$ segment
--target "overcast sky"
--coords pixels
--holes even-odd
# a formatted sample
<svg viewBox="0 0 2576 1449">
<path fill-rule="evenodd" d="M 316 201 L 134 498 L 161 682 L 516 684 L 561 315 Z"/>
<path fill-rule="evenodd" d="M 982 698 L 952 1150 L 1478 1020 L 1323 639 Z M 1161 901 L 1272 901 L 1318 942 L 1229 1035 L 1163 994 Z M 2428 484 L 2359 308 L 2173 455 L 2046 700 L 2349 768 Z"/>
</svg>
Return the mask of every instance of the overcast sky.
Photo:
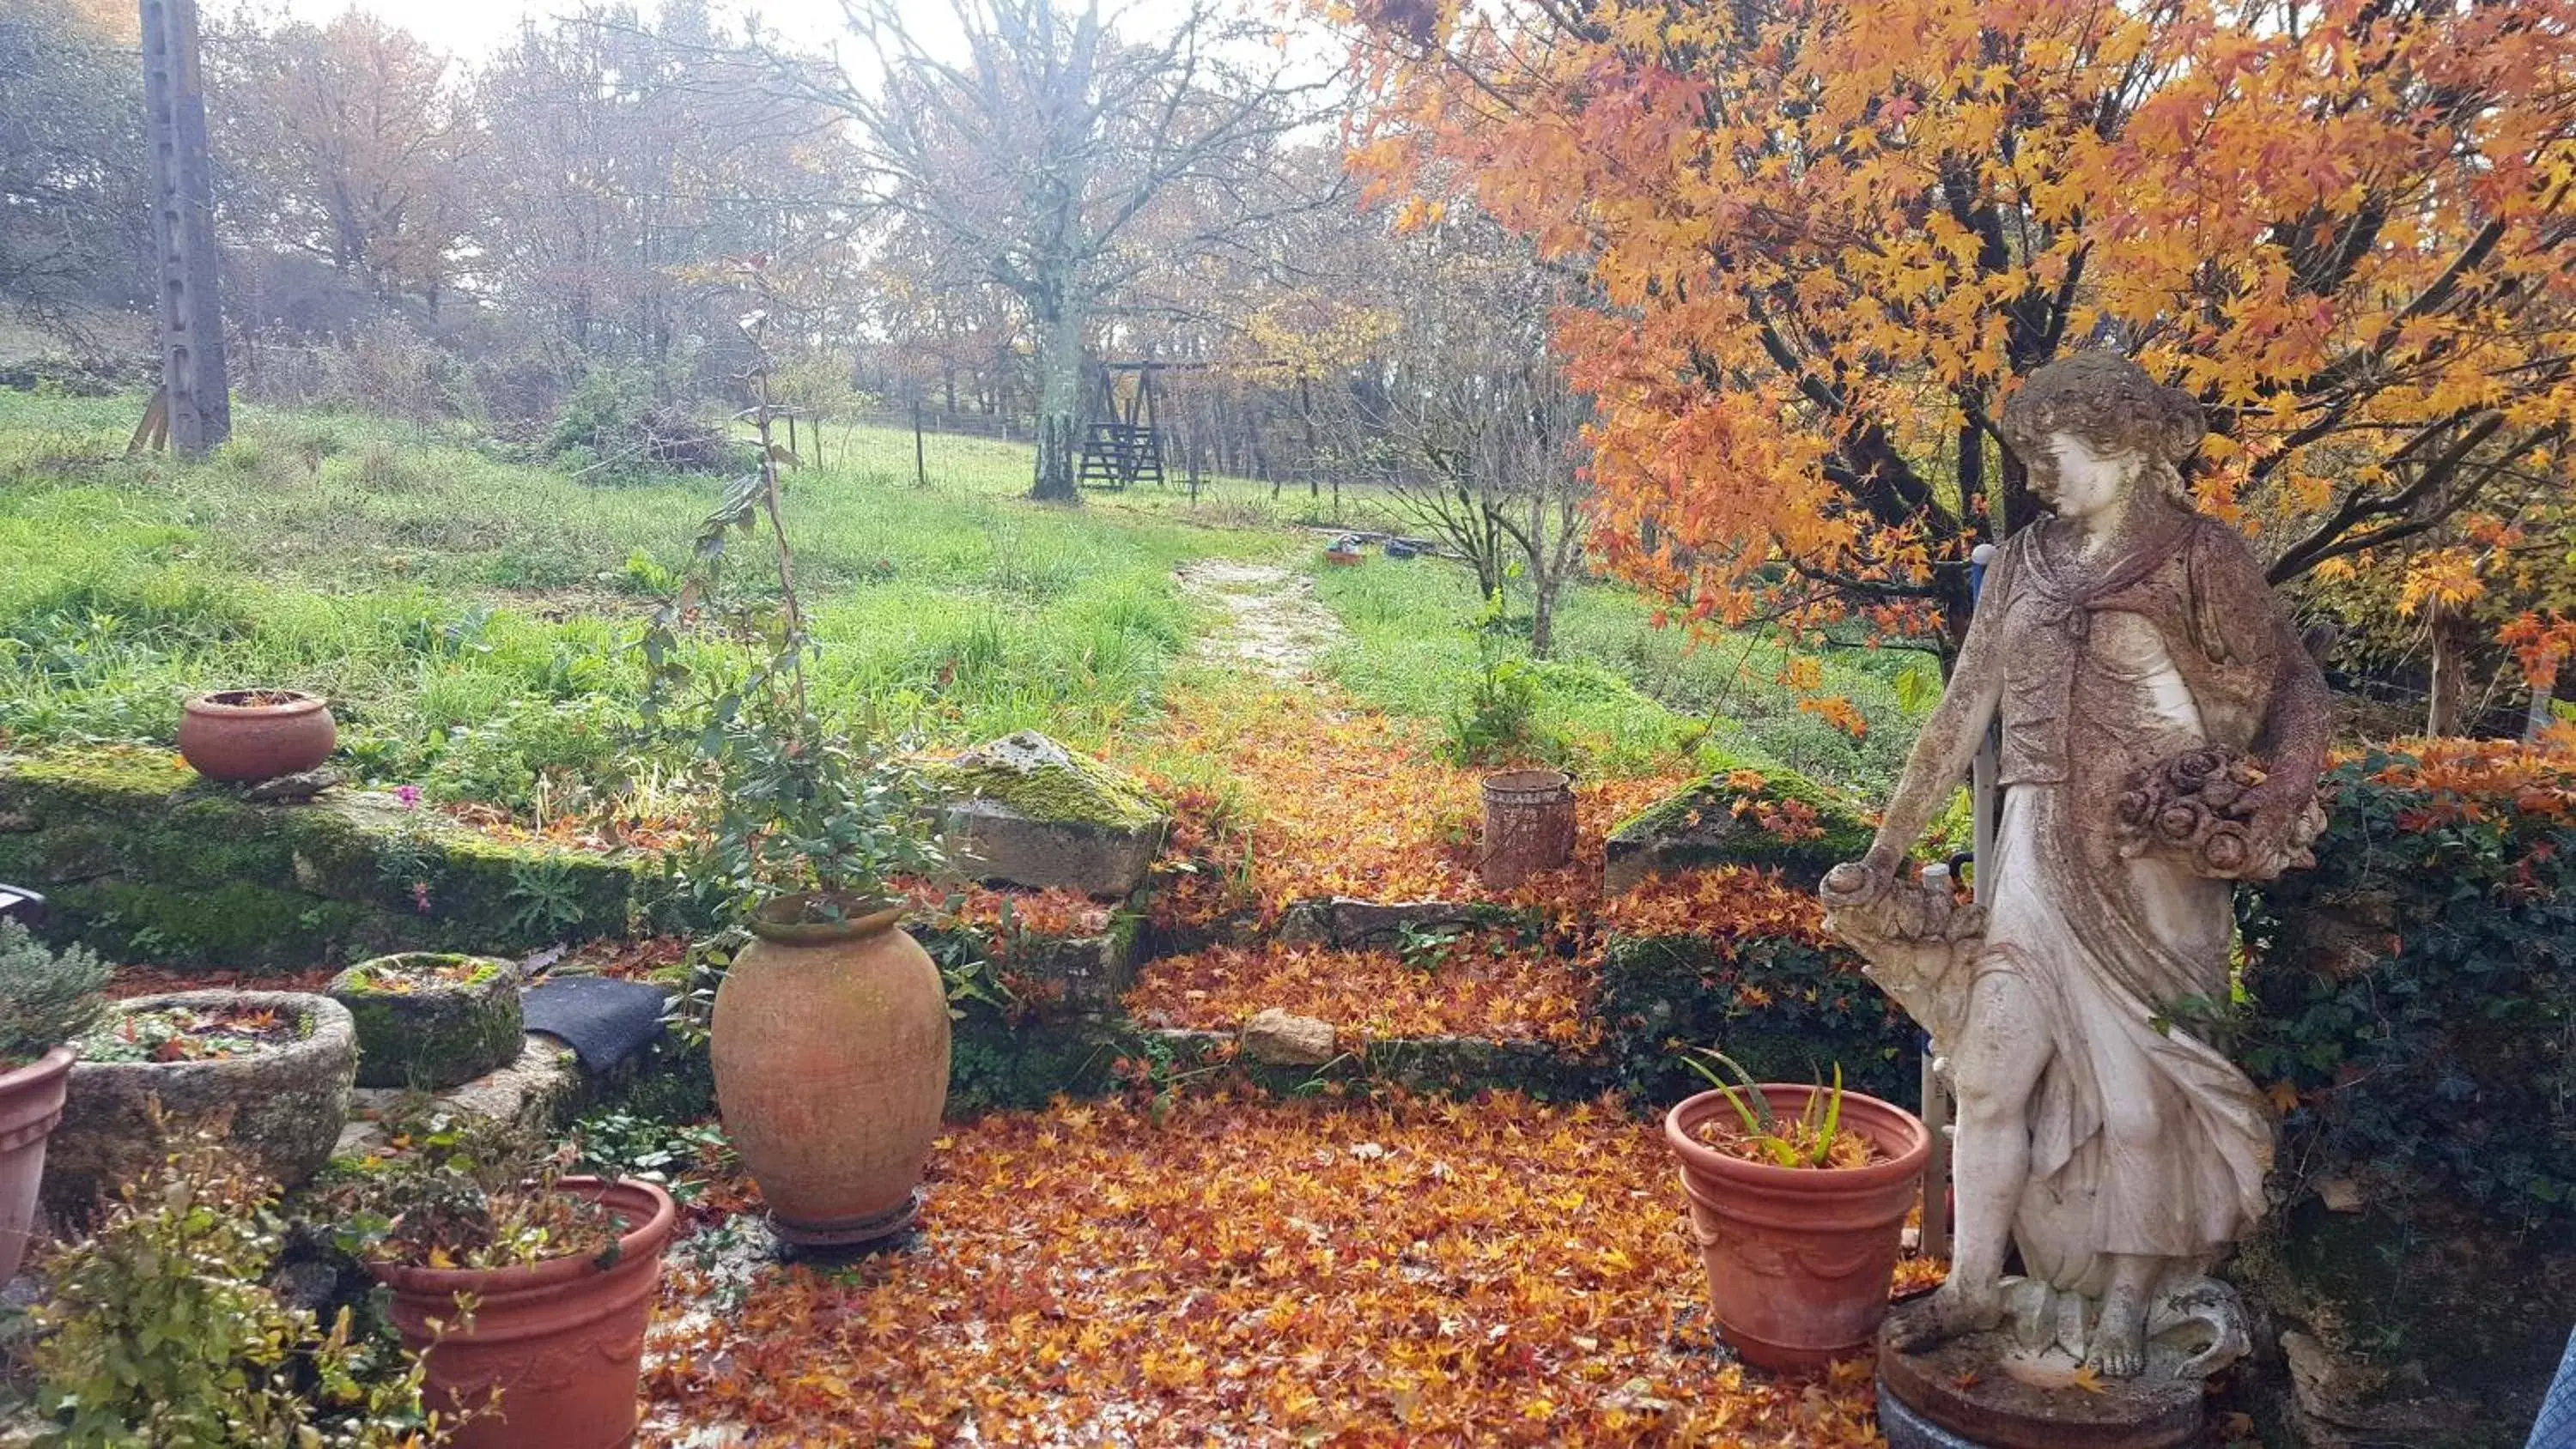
<svg viewBox="0 0 2576 1449">
<path fill-rule="evenodd" d="M 418 35 L 437 48 L 460 57 L 477 60 L 508 42 L 529 15 L 543 20 L 578 10 L 578 0 L 252 0 L 253 9 L 271 13 L 280 8 L 295 18 L 320 22 L 351 9 L 367 12 Z M 728 22 L 756 14 L 765 29 L 778 31 L 795 44 L 819 49 L 848 34 L 839 0 L 709 0 L 709 8 Z M 1160 27 L 1166 31 L 1187 9 L 1186 0 L 1106 0 L 1103 7 L 1122 33 L 1142 38 Z M 903 0 L 908 19 L 918 9 L 918 33 L 926 38 L 957 31 L 950 0 Z M 649 15 L 659 10 L 661 0 L 633 0 L 638 10 Z M 222 8 L 216 0 L 207 9 Z"/>
</svg>

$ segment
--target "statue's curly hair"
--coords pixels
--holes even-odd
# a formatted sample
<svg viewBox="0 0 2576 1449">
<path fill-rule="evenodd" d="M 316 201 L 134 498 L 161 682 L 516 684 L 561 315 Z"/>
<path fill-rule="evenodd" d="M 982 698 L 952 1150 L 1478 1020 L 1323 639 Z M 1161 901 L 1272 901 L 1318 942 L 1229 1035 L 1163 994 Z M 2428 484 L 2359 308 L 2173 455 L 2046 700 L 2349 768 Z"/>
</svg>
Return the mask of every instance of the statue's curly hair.
<svg viewBox="0 0 2576 1449">
<path fill-rule="evenodd" d="M 2194 452 L 2207 431 L 2201 407 L 2187 392 L 2158 384 L 2135 361 L 2107 350 L 2080 353 L 2047 365 L 2030 375 L 2004 405 L 2000 427 L 2009 446 L 2025 459 L 2041 456 L 2054 432 L 2071 433 L 2101 454 L 2137 453 L 2149 461 L 2147 472 L 2169 497 L 2182 502 L 2185 496 L 2178 466 Z"/>
</svg>

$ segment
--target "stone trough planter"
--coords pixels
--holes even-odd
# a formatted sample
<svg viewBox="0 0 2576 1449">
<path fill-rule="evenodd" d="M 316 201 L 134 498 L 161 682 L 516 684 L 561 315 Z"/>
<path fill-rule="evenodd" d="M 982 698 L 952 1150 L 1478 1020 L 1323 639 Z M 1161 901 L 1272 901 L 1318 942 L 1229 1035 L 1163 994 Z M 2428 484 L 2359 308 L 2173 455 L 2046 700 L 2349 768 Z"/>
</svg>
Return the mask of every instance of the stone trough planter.
<svg viewBox="0 0 2576 1449">
<path fill-rule="evenodd" d="M 274 1013 L 275 1025 L 236 1054 L 189 1060 L 83 1060 L 72 1069 L 61 1123 L 50 1140 L 44 1194 L 47 1203 L 75 1215 L 153 1169 L 172 1145 L 197 1132 L 215 1132 L 282 1187 L 299 1184 L 329 1159 L 348 1113 L 358 1050 L 349 1013 L 328 997 L 305 993 L 211 990 L 140 997 L 115 1004 L 100 1029 L 84 1040 L 85 1055 L 98 1052 L 102 1037 L 113 1033 L 126 1049 L 147 1049 L 156 1031 L 126 1032 L 138 1022 L 161 1026 L 170 1007 L 202 1014 Z"/>
<path fill-rule="evenodd" d="M 517 972 L 509 961 L 442 953 L 409 953 L 376 958 L 348 968 L 329 983 L 329 996 L 350 1012 L 358 1049 L 357 1085 L 372 1088 L 449 1089 L 508 1065 L 521 1054 L 523 1027 Z"/>
</svg>

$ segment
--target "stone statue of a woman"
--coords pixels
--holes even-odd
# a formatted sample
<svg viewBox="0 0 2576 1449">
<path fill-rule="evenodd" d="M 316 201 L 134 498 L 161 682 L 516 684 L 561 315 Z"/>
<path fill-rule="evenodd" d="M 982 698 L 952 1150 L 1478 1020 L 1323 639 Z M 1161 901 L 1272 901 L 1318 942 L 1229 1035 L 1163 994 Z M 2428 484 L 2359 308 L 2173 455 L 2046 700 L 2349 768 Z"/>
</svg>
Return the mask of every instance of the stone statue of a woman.
<svg viewBox="0 0 2576 1449">
<path fill-rule="evenodd" d="M 2236 1066 L 2187 1027 L 2193 1004 L 2228 1000 L 2233 879 L 2264 879 L 2300 863 L 2323 820 L 2314 803 L 2329 726 L 2326 685 L 2241 537 L 2191 507 L 2177 469 L 2205 432 L 2198 406 L 2115 354 L 2086 354 L 2040 369 L 2005 405 L 2002 430 L 2053 516 L 2010 537 L 1991 566 L 1950 686 L 1917 744 L 1867 857 L 1835 868 L 1821 891 L 1833 924 L 1872 961 L 1873 974 L 1933 1033 L 1957 1093 L 1955 1258 L 1945 1287 L 1897 1326 L 1909 1349 L 2016 1323 L 2026 1346 L 2055 1343 L 2107 1378 L 2141 1373 L 2151 1333 L 2188 1308 L 2210 1264 L 2260 1215 L 2274 1132 L 2267 1100 Z M 2000 817 L 1972 912 L 1899 877 L 1906 854 L 2001 717 Z M 2023 1275 L 2005 1279 L 2007 1243 L 2018 1248 Z"/>
</svg>

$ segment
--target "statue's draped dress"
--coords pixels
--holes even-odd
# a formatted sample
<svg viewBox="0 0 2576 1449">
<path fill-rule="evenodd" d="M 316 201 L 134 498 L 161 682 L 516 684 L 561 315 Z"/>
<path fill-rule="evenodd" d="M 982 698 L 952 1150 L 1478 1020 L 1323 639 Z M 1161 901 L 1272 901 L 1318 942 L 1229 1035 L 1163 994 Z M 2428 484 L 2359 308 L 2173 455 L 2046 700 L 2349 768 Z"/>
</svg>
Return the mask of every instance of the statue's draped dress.
<svg viewBox="0 0 2576 1449">
<path fill-rule="evenodd" d="M 2226 1002 L 2232 937 L 2231 886 L 2159 857 L 2121 858 L 2113 832 L 2115 804 L 2132 770 L 2205 745 L 2252 748 L 2263 724 L 2282 638 L 2246 639 L 2250 620 L 2225 618 L 2224 600 L 2258 596 L 2263 584 L 2251 555 L 2227 529 L 2178 508 L 2156 515 L 2120 557 L 2081 564 L 2049 556 L 2034 528 L 2010 539 L 1990 573 L 1967 648 L 2001 658 L 2002 803 L 1982 897 L 1991 912 L 1977 975 L 2007 971 L 2022 980 L 2048 1025 L 2050 1053 L 2029 1106 L 2032 1155 L 2014 1235 L 2028 1275 L 2067 1292 L 2096 1297 L 2108 1283 L 2107 1253 L 2171 1259 L 2166 1282 L 2198 1273 L 2260 1216 L 2273 1135 L 2268 1105 L 2242 1071 L 2171 1018 L 2181 1002 Z"/>
</svg>

